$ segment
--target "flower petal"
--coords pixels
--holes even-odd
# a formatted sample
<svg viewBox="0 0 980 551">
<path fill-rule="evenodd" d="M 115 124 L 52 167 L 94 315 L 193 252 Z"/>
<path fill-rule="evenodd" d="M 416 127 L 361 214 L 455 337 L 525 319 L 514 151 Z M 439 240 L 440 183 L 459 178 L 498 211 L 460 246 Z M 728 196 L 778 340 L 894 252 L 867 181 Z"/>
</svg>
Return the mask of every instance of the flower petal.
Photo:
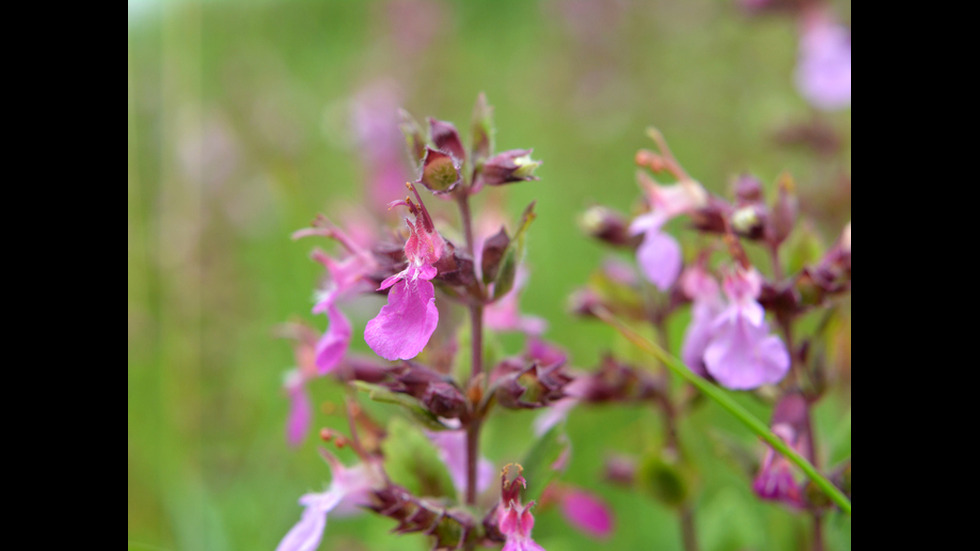
<svg viewBox="0 0 980 551">
<path fill-rule="evenodd" d="M 765 384 L 771 384 L 780 381 L 787 373 L 790 363 L 789 355 L 782 341 L 776 336 L 768 336 L 768 325 L 764 323 L 759 327 L 740 316 L 736 316 L 734 320 L 728 319 L 723 323 L 717 325 L 717 332 L 704 352 L 704 363 L 709 373 L 722 385 L 730 389 L 739 390 L 753 389 Z"/>
<path fill-rule="evenodd" d="M 312 416 L 312 407 L 306 391 L 304 387 L 300 386 L 289 390 L 290 406 L 287 423 L 287 439 L 289 444 L 295 447 L 300 445 L 307 434 Z"/>
<path fill-rule="evenodd" d="M 430 273 L 434 276 L 435 268 L 429 271 L 417 272 L 420 277 L 406 277 L 394 283 L 388 296 L 388 304 L 384 306 L 376 317 L 368 322 L 364 334 L 366 342 L 373 351 L 387 360 L 410 359 L 418 355 L 428 342 L 437 325 L 439 314 L 434 302 L 434 285 L 424 277 Z"/>
<path fill-rule="evenodd" d="M 339 309 L 332 304 L 327 308 L 329 323 L 329 327 L 317 344 L 315 352 L 318 370 L 321 375 L 329 373 L 337 366 L 347 351 L 351 335 L 351 327 L 349 322 Z"/>
<path fill-rule="evenodd" d="M 662 291 L 668 290 L 680 274 L 682 263 L 682 256 L 680 247 L 676 240 L 667 234 L 660 232 L 659 227 L 653 227 L 647 230 L 644 240 L 637 250 L 637 261 L 645 277 L 654 284 Z"/>
<path fill-rule="evenodd" d="M 570 523 L 575 527 L 594 536 L 602 538 L 609 536 L 612 530 L 613 524 L 612 515 L 607 505 L 597 497 L 583 490 L 577 489 L 567 489 L 562 494 L 561 506 L 563 514 Z"/>
</svg>

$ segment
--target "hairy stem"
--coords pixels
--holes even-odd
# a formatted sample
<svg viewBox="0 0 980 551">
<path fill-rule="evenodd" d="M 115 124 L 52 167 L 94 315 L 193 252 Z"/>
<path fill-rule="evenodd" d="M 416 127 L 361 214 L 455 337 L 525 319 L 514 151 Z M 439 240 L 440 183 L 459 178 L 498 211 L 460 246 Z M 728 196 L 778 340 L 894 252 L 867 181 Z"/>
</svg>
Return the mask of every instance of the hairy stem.
<svg viewBox="0 0 980 551">
<path fill-rule="evenodd" d="M 466 427 L 467 433 L 466 455 L 467 467 L 466 488 L 465 497 L 466 503 L 472 505 L 476 503 L 476 493 L 477 466 L 479 455 L 479 436 L 482 423 L 481 412 L 475 411 L 475 415 Z M 469 379 L 470 385 L 474 384 L 474 380 L 482 374 L 483 368 L 483 306 L 481 297 L 470 302 L 469 307 L 471 327 L 471 369 Z M 457 197 L 467 248 L 471 258 L 475 258 L 475 244 L 472 218 L 469 202 L 469 193 L 464 187 Z"/>
<path fill-rule="evenodd" d="M 822 522 L 823 515 L 819 513 L 813 513 L 813 544 L 812 551 L 824 551 L 823 531 Z"/>
<path fill-rule="evenodd" d="M 697 551 L 698 547 L 696 537 L 693 508 L 689 504 L 685 504 L 680 512 L 681 518 L 683 545 L 684 551 Z"/>
</svg>

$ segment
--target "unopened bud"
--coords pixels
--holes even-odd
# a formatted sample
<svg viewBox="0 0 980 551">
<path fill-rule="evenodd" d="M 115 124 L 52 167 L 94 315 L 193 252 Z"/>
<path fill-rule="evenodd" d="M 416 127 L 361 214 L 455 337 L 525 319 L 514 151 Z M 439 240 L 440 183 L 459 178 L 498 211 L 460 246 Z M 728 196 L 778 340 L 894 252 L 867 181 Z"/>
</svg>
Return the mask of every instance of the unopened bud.
<svg viewBox="0 0 980 551">
<path fill-rule="evenodd" d="M 643 235 L 629 235 L 629 225 L 626 219 L 619 213 L 606 207 L 597 205 L 589 208 L 580 218 L 580 225 L 584 232 L 595 238 L 616 246 L 631 246 L 638 245 Z"/>
<path fill-rule="evenodd" d="M 430 138 L 439 150 L 451 154 L 457 161 L 462 162 L 467 158 L 457 130 L 453 124 L 445 121 L 440 121 L 433 118 L 429 118 L 430 130 Z"/>
<path fill-rule="evenodd" d="M 465 413 L 466 407 L 466 400 L 461 391 L 451 384 L 443 382 L 436 382 L 430 384 L 424 394 L 421 401 L 435 416 L 451 419 L 458 418 Z"/>
<path fill-rule="evenodd" d="M 482 187 L 482 185 L 500 185 L 513 182 L 539 179 L 532 173 L 542 162 L 531 159 L 530 155 L 533 150 L 509 150 L 487 159 L 480 170 L 478 177 L 479 182 L 475 187 Z"/>
<path fill-rule="evenodd" d="M 798 213 L 798 201 L 795 191 L 795 186 L 791 177 L 785 175 L 780 179 L 777 199 L 772 209 L 770 229 L 772 243 L 777 245 L 783 242 L 793 229 Z"/>
<path fill-rule="evenodd" d="M 664 171 L 667 165 L 662 156 L 658 154 L 648 150 L 641 149 L 636 153 L 635 162 L 637 166 L 648 168 L 652 171 L 656 173 Z"/>
<path fill-rule="evenodd" d="M 753 206 L 748 206 L 739 209 L 734 212 L 731 217 L 732 228 L 738 233 L 743 234 L 751 234 L 756 227 L 760 224 L 759 214 Z"/>
<path fill-rule="evenodd" d="M 458 165 L 451 155 L 428 147 L 422 165 L 422 174 L 418 181 L 434 193 L 447 193 L 453 190 L 459 184 L 461 177 Z"/>
<path fill-rule="evenodd" d="M 734 192 L 738 204 L 755 203 L 761 201 L 763 195 L 761 182 L 753 176 L 748 174 L 743 174 L 734 182 Z"/>
</svg>

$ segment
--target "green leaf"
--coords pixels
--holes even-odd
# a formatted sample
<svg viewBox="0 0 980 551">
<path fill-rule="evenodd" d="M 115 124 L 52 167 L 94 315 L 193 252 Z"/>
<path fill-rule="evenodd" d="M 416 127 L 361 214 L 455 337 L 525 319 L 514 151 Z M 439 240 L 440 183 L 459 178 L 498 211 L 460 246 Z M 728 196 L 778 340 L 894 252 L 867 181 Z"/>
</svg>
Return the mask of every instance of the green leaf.
<svg viewBox="0 0 980 551">
<path fill-rule="evenodd" d="M 450 428 L 445 425 L 416 399 L 407 395 L 392 392 L 385 388 L 362 381 L 352 381 L 351 383 L 357 390 L 367 393 L 370 399 L 378 402 L 395 404 L 404 407 L 412 417 L 416 421 L 422 426 L 430 430 L 445 430 Z"/>
<path fill-rule="evenodd" d="M 440 457 L 437 447 L 416 427 L 411 426 L 407 421 L 395 416 L 388 424 L 387 435 L 382 444 L 382 448 L 385 458 L 385 470 L 394 482 L 403 486 L 412 493 L 419 496 L 450 497 L 455 495 L 456 491 L 446 466 Z"/>
<path fill-rule="evenodd" d="M 690 492 L 690 485 L 689 476 L 678 461 L 657 451 L 646 455 L 639 466 L 637 472 L 637 481 L 641 489 L 668 506 L 679 507 L 685 503 Z"/>
<path fill-rule="evenodd" d="M 563 423 L 558 423 L 538 439 L 525 455 L 520 463 L 524 469 L 523 474 L 527 482 L 527 487 L 524 498 L 524 503 L 539 499 L 541 494 L 546 486 L 558 473 L 552 466 L 569 447 L 569 441 L 565 433 Z"/>
<path fill-rule="evenodd" d="M 491 157 L 493 150 L 493 140 L 494 130 L 492 117 L 493 115 L 493 108 L 488 105 L 485 94 L 482 91 L 478 96 L 474 109 L 472 119 L 472 153 L 471 157 L 473 166 L 479 166 L 480 162 L 485 159 Z"/>
</svg>

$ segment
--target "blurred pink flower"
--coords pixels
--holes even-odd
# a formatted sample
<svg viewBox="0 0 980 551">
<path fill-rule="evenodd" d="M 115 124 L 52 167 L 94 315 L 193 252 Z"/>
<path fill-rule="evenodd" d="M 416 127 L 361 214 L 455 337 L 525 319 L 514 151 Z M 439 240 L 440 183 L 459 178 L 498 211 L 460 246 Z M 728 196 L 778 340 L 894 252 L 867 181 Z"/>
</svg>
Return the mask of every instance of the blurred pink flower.
<svg viewBox="0 0 980 551">
<path fill-rule="evenodd" d="M 343 506 L 355 506 L 367 503 L 372 489 L 380 486 L 382 480 L 371 465 L 362 463 L 350 468 L 345 467 L 338 459 L 325 450 L 320 450 L 330 466 L 332 477 L 330 485 L 326 491 L 321 493 L 309 493 L 302 496 L 298 502 L 305 507 L 301 518 L 286 535 L 277 546 L 277 551 L 313 551 L 319 546 L 325 527 L 328 513 Z"/>
<path fill-rule="evenodd" d="M 785 346 L 778 336 L 770 335 L 763 307 L 756 301 L 761 289 L 761 277 L 756 270 L 737 270 L 725 278 L 724 289 L 730 303 L 717 317 L 712 327 L 712 336 L 703 356 L 706 369 L 721 385 L 734 390 L 754 389 L 764 384 L 772 384 L 781 380 L 786 374 L 790 365 L 790 358 Z"/>
<path fill-rule="evenodd" d="M 724 308 L 718 284 L 712 276 L 700 265 L 694 265 L 685 271 L 682 277 L 681 284 L 685 295 L 692 299 L 692 316 L 690 324 L 686 331 L 682 347 L 682 360 L 693 372 L 705 377 L 707 373 L 703 359 L 704 353 L 711 339 L 714 321 Z"/>
<path fill-rule="evenodd" d="M 559 499 L 562 513 L 572 526 L 593 536 L 600 538 L 606 538 L 611 534 L 613 527 L 613 519 L 609 507 L 598 497 L 580 488 L 564 487 L 560 492 Z"/>
<path fill-rule="evenodd" d="M 800 92 L 807 101 L 819 109 L 830 111 L 849 107 L 851 100 L 851 40 L 849 30 L 822 13 L 809 13 L 804 16 L 798 63 L 795 75 L 796 84 Z"/>
<path fill-rule="evenodd" d="M 630 235 L 644 234 L 644 238 L 637 250 L 637 262 L 644 276 L 662 291 L 666 291 L 674 282 L 680 273 L 682 265 L 682 254 L 680 246 L 672 236 L 661 231 L 662 226 L 672 218 L 701 206 L 706 200 L 707 196 L 700 184 L 692 181 L 684 181 L 668 186 L 661 186 L 648 177 L 645 173 L 639 172 L 638 177 L 642 186 L 646 188 L 651 206 L 651 211 L 634 219 L 629 228 Z"/>
</svg>

